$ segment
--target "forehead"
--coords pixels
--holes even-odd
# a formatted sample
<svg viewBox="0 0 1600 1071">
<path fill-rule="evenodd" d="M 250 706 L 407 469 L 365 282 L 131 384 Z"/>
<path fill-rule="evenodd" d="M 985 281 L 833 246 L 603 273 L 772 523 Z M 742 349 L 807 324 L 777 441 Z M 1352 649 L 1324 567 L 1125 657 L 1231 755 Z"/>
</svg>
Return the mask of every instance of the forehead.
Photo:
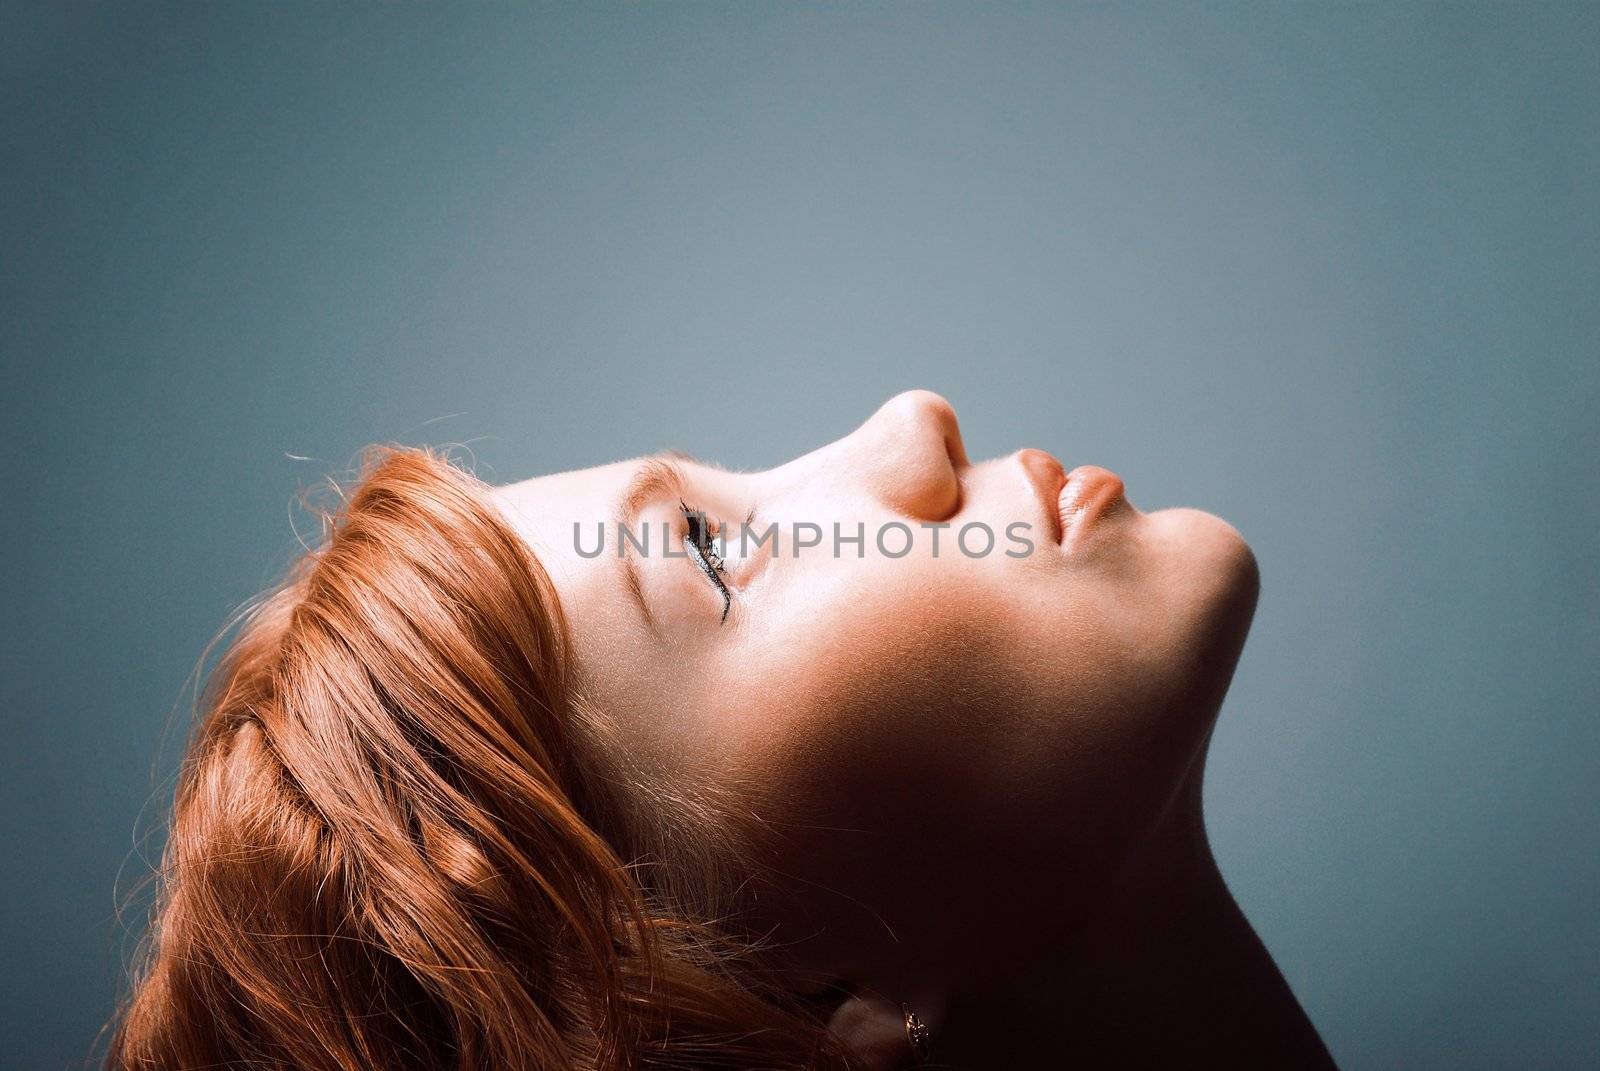
<svg viewBox="0 0 1600 1071">
<path fill-rule="evenodd" d="M 577 554 L 573 526 L 578 525 L 587 533 L 586 547 L 594 545 L 594 525 L 611 523 L 627 485 L 639 462 L 631 460 L 532 478 L 494 488 L 494 496 L 502 511 L 532 549 L 559 589 L 564 589 L 592 571 L 594 562 Z"/>
<path fill-rule="evenodd" d="M 498 506 L 530 547 L 554 585 L 574 644 L 572 667 L 575 685 L 596 709 L 604 710 L 630 728 L 630 740 L 660 758 L 681 745 L 671 730 L 678 722 L 668 715 L 669 697 L 681 697 L 695 681 L 695 660 L 663 656 L 660 642 L 631 596 L 620 559 L 612 552 L 586 557 L 577 551 L 580 545 L 592 553 L 597 541 L 596 524 L 610 525 L 636 492 L 660 486 L 646 481 L 652 458 L 637 458 L 606 465 L 534 478 L 493 489 Z M 575 544 L 574 525 L 582 525 L 583 541 Z"/>
<path fill-rule="evenodd" d="M 635 459 L 590 468 L 542 476 L 494 488 L 498 506 L 530 547 L 555 586 L 563 614 L 571 628 L 576 650 L 575 670 L 591 687 L 595 684 L 587 669 L 600 664 L 625 669 L 634 663 L 647 638 L 643 623 L 627 598 L 618 559 L 610 553 L 586 558 L 578 553 L 573 525 L 582 525 L 584 548 L 594 548 L 597 524 L 610 525 L 627 490 L 639 471 L 640 461 Z M 620 707 L 620 700 L 609 692 L 595 696 L 614 708 Z"/>
</svg>

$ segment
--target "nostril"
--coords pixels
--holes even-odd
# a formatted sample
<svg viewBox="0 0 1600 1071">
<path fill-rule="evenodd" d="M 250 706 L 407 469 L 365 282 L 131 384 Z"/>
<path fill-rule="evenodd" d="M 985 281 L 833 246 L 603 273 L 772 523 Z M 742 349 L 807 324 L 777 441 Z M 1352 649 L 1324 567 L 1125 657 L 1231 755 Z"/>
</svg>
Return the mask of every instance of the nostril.
<svg viewBox="0 0 1600 1071">
<path fill-rule="evenodd" d="M 948 401 L 936 395 L 937 403 L 930 406 L 930 416 L 940 430 L 948 458 L 953 466 L 960 468 L 969 464 L 955 411 Z"/>
</svg>

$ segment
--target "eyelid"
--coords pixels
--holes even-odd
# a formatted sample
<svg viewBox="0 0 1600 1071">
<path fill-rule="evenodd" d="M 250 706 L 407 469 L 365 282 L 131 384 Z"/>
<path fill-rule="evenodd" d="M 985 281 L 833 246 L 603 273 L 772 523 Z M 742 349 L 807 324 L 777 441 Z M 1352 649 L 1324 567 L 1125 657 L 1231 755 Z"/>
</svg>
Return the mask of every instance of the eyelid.
<svg viewBox="0 0 1600 1071">
<path fill-rule="evenodd" d="M 731 607 L 731 593 L 716 567 L 707 558 L 697 542 L 690 533 L 686 533 L 681 540 L 690 558 L 723 597 L 723 610 L 718 624 L 725 623 Z M 703 530 L 709 524 L 704 511 L 690 508 L 680 497 L 679 504 L 680 510 L 687 520 L 692 521 L 696 517 Z"/>
<path fill-rule="evenodd" d="M 691 558 L 721 594 L 723 601 L 723 608 L 719 624 L 726 621 L 731 605 L 731 593 L 724 582 L 691 539 L 686 536 L 684 540 L 685 547 L 689 551 Z"/>
</svg>

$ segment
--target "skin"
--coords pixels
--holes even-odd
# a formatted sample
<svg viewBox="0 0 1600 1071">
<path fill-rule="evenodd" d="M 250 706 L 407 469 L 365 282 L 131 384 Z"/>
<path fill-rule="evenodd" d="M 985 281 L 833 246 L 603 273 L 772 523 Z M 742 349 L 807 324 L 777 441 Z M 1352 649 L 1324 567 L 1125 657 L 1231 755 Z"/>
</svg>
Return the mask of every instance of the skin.
<svg viewBox="0 0 1600 1071">
<path fill-rule="evenodd" d="M 1317 1037 L 1223 886 L 1205 843 L 1199 792 L 1205 747 L 1248 629 L 1259 589 L 1255 559 L 1235 528 L 1197 509 L 1136 510 L 1114 474 L 1088 465 L 1071 471 L 1034 449 L 970 463 L 950 403 L 928 391 L 895 395 L 851 434 L 767 472 L 732 472 L 684 460 L 683 502 L 735 527 L 754 509 L 756 532 L 776 522 L 781 545 L 728 556 L 729 607 L 694 559 L 662 555 L 662 525 L 673 525 L 675 552 L 688 525 L 671 491 L 645 504 L 635 521 L 653 529 L 649 555 L 631 554 L 648 617 L 629 593 L 609 524 L 604 554 L 586 559 L 574 546 L 575 522 L 589 551 L 641 467 L 638 459 L 498 487 L 501 504 L 551 575 L 573 628 L 580 689 L 622 724 L 633 758 L 675 784 L 717 786 L 765 831 L 754 846 L 769 875 L 748 890 L 753 916 L 787 943 L 784 963 L 799 989 L 832 982 L 855 994 L 838 1007 L 833 1027 L 878 1067 L 906 1056 L 899 1001 L 909 1001 L 934 1030 L 942 1061 L 975 1068 L 1062 1057 L 1156 1064 L 1175 1056 L 1259 1056 L 1307 1066 L 1328 1065 Z M 957 531 L 978 520 L 997 534 L 993 552 L 970 558 L 954 544 Z M 912 529 L 910 553 L 887 557 L 873 535 L 891 521 Z M 793 523 L 820 525 L 822 546 L 794 550 Z M 848 535 L 864 524 L 865 546 L 832 553 L 832 524 Z M 1006 535 L 1010 524 L 1025 524 L 1032 554 Z"/>
</svg>

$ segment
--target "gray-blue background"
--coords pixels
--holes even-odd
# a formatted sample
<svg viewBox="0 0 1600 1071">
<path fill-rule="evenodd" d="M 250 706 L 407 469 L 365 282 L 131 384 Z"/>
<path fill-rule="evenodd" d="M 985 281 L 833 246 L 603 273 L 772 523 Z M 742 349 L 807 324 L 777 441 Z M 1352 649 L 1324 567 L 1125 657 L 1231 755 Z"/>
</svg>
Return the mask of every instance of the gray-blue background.
<svg viewBox="0 0 1600 1071">
<path fill-rule="evenodd" d="M 81 1059 L 111 1007 L 120 950 L 112 884 L 136 876 L 135 816 L 159 817 L 174 749 L 157 745 L 198 651 L 234 605 L 268 582 L 296 550 L 289 500 L 369 441 L 471 442 L 483 476 L 499 482 L 677 444 L 746 468 L 771 464 L 846 431 L 896 389 L 927 385 L 953 399 L 975 458 L 1031 444 L 1118 468 L 1138 505 L 1199 504 L 1233 520 L 1257 548 L 1265 580 L 1259 616 L 1214 744 L 1206 807 L 1223 871 L 1338 1059 L 1349 1068 L 1600 1067 L 1600 602 L 1596 576 L 1600 377 L 1600 6 L 1576 5 L 902 7 L 645 5 L 521 10 L 181 5 L 17 7 L 0 14 L 0 255 L 7 502 L 5 513 L 2 1062 L 55 1069 Z"/>
</svg>

